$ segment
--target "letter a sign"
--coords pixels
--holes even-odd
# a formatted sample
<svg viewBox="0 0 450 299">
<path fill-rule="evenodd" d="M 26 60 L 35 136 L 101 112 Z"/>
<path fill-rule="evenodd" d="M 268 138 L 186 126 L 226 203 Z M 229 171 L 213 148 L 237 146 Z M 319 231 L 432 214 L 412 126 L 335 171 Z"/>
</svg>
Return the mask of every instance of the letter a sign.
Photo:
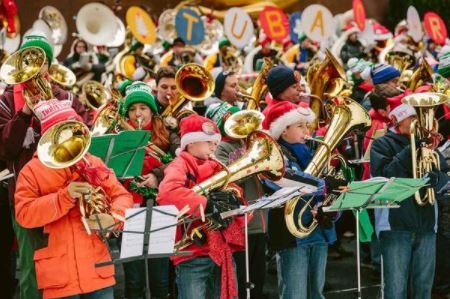
<svg viewBox="0 0 450 299">
<path fill-rule="evenodd" d="M 196 45 L 200 44 L 203 40 L 205 31 L 203 21 L 199 15 L 193 10 L 185 8 L 179 10 L 175 18 L 175 25 L 178 36 L 182 38 L 187 44 L 192 45 Z"/>
<path fill-rule="evenodd" d="M 230 9 L 226 12 L 224 22 L 225 34 L 231 43 L 238 48 L 242 48 L 246 46 L 250 41 L 254 34 L 254 28 L 252 20 L 248 14 L 243 10 L 239 8 L 235 7 Z"/>
<path fill-rule="evenodd" d="M 327 40 L 331 36 L 332 36 L 335 30 L 335 25 L 333 16 L 329 10 L 325 6 L 314 4 L 309 6 L 303 11 L 301 20 L 301 24 L 304 31 L 308 38 L 314 41 L 318 42 L 322 42 Z"/>
<path fill-rule="evenodd" d="M 437 43 L 442 45 L 445 44 L 446 39 L 448 35 L 447 30 L 445 24 L 439 15 L 433 12 L 427 12 L 424 17 L 424 26 L 427 33 L 431 38 L 433 41 Z"/>
<path fill-rule="evenodd" d="M 266 6 L 261 12 L 259 16 L 259 20 L 262 28 L 267 36 L 271 39 L 275 41 L 280 42 L 288 36 L 290 31 L 289 26 L 289 21 L 286 15 L 283 10 L 277 7 L 270 6 Z"/>
</svg>

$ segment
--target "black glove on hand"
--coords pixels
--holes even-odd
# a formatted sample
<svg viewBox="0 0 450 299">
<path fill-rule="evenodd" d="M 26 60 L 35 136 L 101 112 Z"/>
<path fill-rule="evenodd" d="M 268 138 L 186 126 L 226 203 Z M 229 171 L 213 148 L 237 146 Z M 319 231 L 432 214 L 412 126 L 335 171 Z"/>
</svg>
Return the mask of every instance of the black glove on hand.
<svg viewBox="0 0 450 299">
<path fill-rule="evenodd" d="M 317 213 L 315 217 L 315 218 L 318 222 L 319 226 L 323 229 L 330 229 L 333 227 L 333 223 L 334 217 L 336 213 L 325 213 L 322 206 L 321 206 L 317 208 Z"/>
<path fill-rule="evenodd" d="M 428 187 L 434 188 L 438 185 L 439 181 L 439 174 L 434 171 L 429 171 L 431 172 L 426 173 L 425 177 L 429 179 L 428 184 L 429 185 Z"/>
<path fill-rule="evenodd" d="M 212 192 L 207 195 L 208 201 L 205 210 L 205 214 L 211 214 L 210 219 L 214 222 L 220 225 L 225 228 L 231 223 L 231 219 L 221 219 L 220 213 L 231 210 L 239 208 L 240 202 L 238 198 L 234 192 L 219 191 L 215 192 Z"/>
<path fill-rule="evenodd" d="M 339 190 L 339 187 L 342 186 L 347 186 L 348 184 L 348 182 L 344 179 L 334 178 L 336 177 L 331 176 L 327 176 L 323 179 L 325 179 L 325 183 L 330 194 L 331 193 L 337 195 L 339 195 L 339 192 L 334 191 L 336 190 Z"/>
</svg>

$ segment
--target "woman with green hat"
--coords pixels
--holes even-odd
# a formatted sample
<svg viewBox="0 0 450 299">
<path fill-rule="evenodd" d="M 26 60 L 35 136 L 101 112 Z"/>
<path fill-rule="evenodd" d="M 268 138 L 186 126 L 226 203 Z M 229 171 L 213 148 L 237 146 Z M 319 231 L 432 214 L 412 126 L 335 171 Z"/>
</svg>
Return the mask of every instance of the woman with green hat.
<svg viewBox="0 0 450 299">
<path fill-rule="evenodd" d="M 121 108 L 122 115 L 127 119 L 129 125 L 138 130 L 146 130 L 150 132 L 151 136 L 150 140 L 153 145 L 147 147 L 141 175 L 138 180 L 129 180 L 123 183 L 133 196 L 135 206 L 144 206 L 147 200 L 152 199 L 154 200 L 158 191 L 158 186 L 164 175 L 164 170 L 166 166 L 172 159 L 175 155 L 175 150 L 180 146 L 180 140 L 177 134 L 168 130 L 165 126 L 162 118 L 158 115 L 156 101 L 152 94 L 149 86 L 142 81 L 137 81 L 126 88 L 126 96 Z M 169 291 L 169 258 L 149 259 L 150 286 L 152 298 L 166 298 Z M 131 299 L 138 298 L 143 299 L 145 283 L 144 265 L 143 261 L 135 261 L 124 264 L 126 292 L 126 298 Z"/>
</svg>

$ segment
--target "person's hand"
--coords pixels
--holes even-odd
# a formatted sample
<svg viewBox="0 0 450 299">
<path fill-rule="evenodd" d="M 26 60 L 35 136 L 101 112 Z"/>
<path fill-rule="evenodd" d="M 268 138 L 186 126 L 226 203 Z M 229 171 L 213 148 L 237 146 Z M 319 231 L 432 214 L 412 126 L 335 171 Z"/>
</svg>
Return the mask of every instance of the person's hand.
<svg viewBox="0 0 450 299">
<path fill-rule="evenodd" d="M 142 182 L 138 182 L 137 185 L 139 187 L 144 187 L 157 188 L 158 186 L 158 180 L 154 174 L 152 173 L 150 173 L 144 176 L 144 180 Z"/>
<path fill-rule="evenodd" d="M 102 214 L 92 215 L 86 220 L 88 225 L 90 229 L 95 230 L 99 230 L 100 226 L 97 220 L 97 216 L 98 216 L 101 226 L 103 229 L 108 228 L 108 229 L 112 229 L 115 224 L 115 221 L 113 216 L 105 213 L 100 213 Z"/>
<path fill-rule="evenodd" d="M 333 193 L 337 195 L 338 194 L 341 192 L 345 192 L 347 189 L 348 182 L 344 179 L 340 179 L 330 175 L 323 178 L 325 179 L 325 183 L 327 187 L 328 191 L 328 193 Z"/>
<path fill-rule="evenodd" d="M 430 136 L 420 139 L 417 141 L 416 147 L 423 146 L 427 148 L 432 150 L 436 150 L 438 147 L 443 138 L 441 134 L 439 133 L 431 133 Z"/>
<path fill-rule="evenodd" d="M 93 190 L 92 186 L 89 183 L 85 182 L 71 182 L 68 187 L 68 192 L 70 196 L 74 199 L 79 199 L 83 198 L 83 196 L 91 194 Z"/>
</svg>

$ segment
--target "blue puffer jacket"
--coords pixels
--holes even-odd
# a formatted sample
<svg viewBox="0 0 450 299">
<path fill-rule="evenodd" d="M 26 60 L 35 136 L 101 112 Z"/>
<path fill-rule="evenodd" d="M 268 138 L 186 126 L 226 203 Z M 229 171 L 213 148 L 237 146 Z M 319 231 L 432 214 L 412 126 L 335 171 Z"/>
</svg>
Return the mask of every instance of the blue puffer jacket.
<svg viewBox="0 0 450 299">
<path fill-rule="evenodd" d="M 284 207 L 269 210 L 268 223 L 269 245 L 273 250 L 279 250 L 287 248 L 309 244 L 333 244 L 336 240 L 336 235 L 334 227 L 330 229 L 324 230 L 318 226 L 307 238 L 295 238 L 288 230 L 284 218 Z M 310 196 L 315 196 L 311 204 L 313 207 L 320 203 L 323 199 L 323 195 L 325 190 L 325 183 L 323 179 L 320 179 L 303 172 L 299 165 L 300 163 L 304 164 L 305 160 L 299 162 L 293 152 L 293 148 L 284 142 L 280 142 L 285 157 L 286 171 L 293 175 L 309 179 L 317 183 L 318 190 Z M 265 180 L 264 183 L 271 191 L 275 192 L 281 188 L 276 182 Z M 310 223 L 313 217 L 309 209 L 307 209 L 302 218 L 303 223 Z M 302 207 L 302 203 L 306 202 L 311 197 L 304 197 L 304 202 L 299 201 L 296 208 L 295 212 L 296 216 Z M 306 159 L 310 159 L 309 155 Z"/>
<path fill-rule="evenodd" d="M 393 177 L 408 178 L 413 178 L 412 172 L 411 149 L 409 137 L 397 134 L 391 130 L 386 133 L 386 135 L 374 141 L 370 153 L 371 160 L 370 165 L 371 173 L 372 177 L 380 176 L 389 178 Z M 375 210 L 376 230 L 377 234 L 381 231 L 393 230 L 400 231 L 423 232 L 428 232 L 432 231 L 436 232 L 437 204 L 420 206 L 417 204 L 413 196 L 401 202 L 400 208 L 386 209 L 379 209 Z M 448 175 L 445 173 L 449 170 L 444 158 L 440 156 L 441 165 L 440 166 L 441 171 L 436 171 L 439 177 L 438 184 L 435 189 L 436 193 L 443 187 L 448 180 Z"/>
</svg>

